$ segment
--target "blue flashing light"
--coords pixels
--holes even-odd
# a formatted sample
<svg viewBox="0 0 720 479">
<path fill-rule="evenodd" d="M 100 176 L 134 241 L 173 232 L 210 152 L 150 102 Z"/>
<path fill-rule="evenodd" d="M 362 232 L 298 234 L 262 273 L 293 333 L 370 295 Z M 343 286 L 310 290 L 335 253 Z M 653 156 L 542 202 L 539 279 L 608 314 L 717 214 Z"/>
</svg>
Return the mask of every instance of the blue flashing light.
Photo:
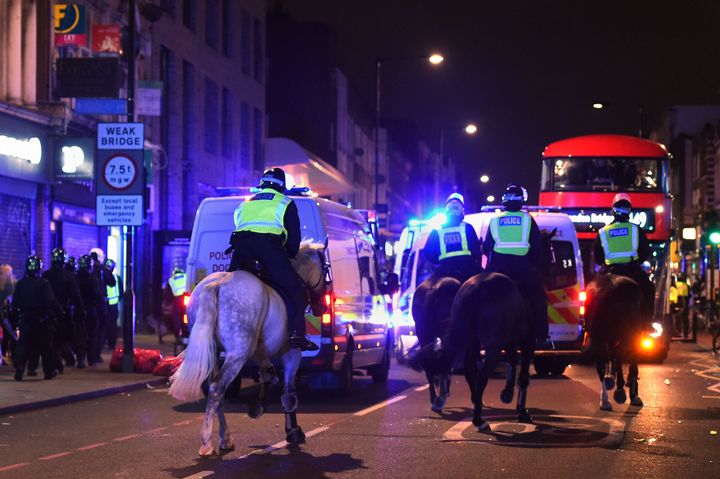
<svg viewBox="0 0 720 479">
<path fill-rule="evenodd" d="M 410 220 L 409 221 L 409 226 L 414 227 L 418 226 L 418 225 L 422 222 L 416 219 L 412 219 Z"/>
<path fill-rule="evenodd" d="M 447 215 L 443 212 L 438 212 L 429 218 L 426 222 L 431 228 L 435 229 L 440 227 L 447 222 Z"/>
</svg>

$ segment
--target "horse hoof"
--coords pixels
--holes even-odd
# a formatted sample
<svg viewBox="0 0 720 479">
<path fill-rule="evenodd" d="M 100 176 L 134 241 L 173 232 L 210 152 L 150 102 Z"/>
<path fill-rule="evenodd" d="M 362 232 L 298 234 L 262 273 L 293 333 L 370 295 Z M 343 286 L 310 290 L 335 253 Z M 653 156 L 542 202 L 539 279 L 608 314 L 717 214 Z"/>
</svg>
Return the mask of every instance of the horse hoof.
<svg viewBox="0 0 720 479">
<path fill-rule="evenodd" d="M 305 435 L 300 427 L 291 429 L 286 436 L 286 441 L 290 444 L 301 444 L 305 443 L 306 436 Z"/>
<path fill-rule="evenodd" d="M 209 444 L 205 446 L 201 446 L 198 452 L 199 456 L 202 457 L 210 457 L 215 456 L 216 452 L 214 448 L 211 444 Z"/>
<path fill-rule="evenodd" d="M 604 384 L 606 389 L 609 390 L 613 389 L 615 386 L 615 378 L 612 376 L 605 376 L 604 379 Z"/>
<path fill-rule="evenodd" d="M 501 401 L 506 404 L 507 404 L 511 403 L 514 395 L 514 388 L 508 388 L 502 390 L 500 396 Z"/>
<path fill-rule="evenodd" d="M 639 407 L 643 407 L 645 405 L 639 396 L 635 396 L 630 398 L 630 404 L 633 406 Z"/>
<path fill-rule="evenodd" d="M 621 389 L 616 389 L 613 395 L 614 399 L 616 403 L 621 404 L 625 403 L 627 399 L 627 396 L 625 391 L 624 388 L 619 388 Z"/>
<path fill-rule="evenodd" d="M 223 453 L 230 452 L 235 450 L 235 446 L 234 442 L 230 439 L 226 441 L 222 441 L 219 446 L 219 449 L 221 453 Z"/>
<path fill-rule="evenodd" d="M 518 419 L 520 423 L 530 424 L 534 424 L 532 418 L 529 413 L 526 409 L 522 409 L 518 411 Z"/>
<path fill-rule="evenodd" d="M 481 423 L 477 425 L 476 426 L 479 432 L 484 433 L 488 433 L 492 432 L 491 426 L 490 425 L 488 421 L 484 420 L 483 419 Z"/>
<path fill-rule="evenodd" d="M 250 404 L 247 415 L 253 420 L 258 419 L 263 415 L 265 410 L 264 406 L 260 403 Z"/>
<path fill-rule="evenodd" d="M 431 407 L 431 409 L 435 412 L 439 414 L 443 412 L 442 411 L 446 403 L 446 400 L 444 396 L 438 396 L 433 403 Z"/>
<path fill-rule="evenodd" d="M 601 401 L 600 408 L 601 410 L 606 411 L 612 411 L 613 409 L 611 403 L 608 401 Z"/>
</svg>

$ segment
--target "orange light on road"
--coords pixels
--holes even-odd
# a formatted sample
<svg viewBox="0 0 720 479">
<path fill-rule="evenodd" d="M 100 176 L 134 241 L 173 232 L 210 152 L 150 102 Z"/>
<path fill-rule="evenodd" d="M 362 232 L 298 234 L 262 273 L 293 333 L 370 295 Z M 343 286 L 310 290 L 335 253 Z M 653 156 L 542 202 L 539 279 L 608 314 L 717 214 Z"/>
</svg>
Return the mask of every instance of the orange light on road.
<svg viewBox="0 0 720 479">
<path fill-rule="evenodd" d="M 641 341 L 641 345 L 643 349 L 648 350 L 653 348 L 654 344 L 654 343 L 653 339 L 649 338 L 645 338 Z"/>
</svg>

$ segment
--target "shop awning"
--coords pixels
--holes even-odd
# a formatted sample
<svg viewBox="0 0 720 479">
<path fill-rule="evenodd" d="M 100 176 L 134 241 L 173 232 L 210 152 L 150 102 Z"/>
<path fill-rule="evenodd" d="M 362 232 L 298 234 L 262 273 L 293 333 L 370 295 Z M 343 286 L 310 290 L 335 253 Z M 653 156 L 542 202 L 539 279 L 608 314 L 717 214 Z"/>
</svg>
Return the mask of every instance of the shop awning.
<svg viewBox="0 0 720 479">
<path fill-rule="evenodd" d="M 328 196 L 341 194 L 352 190 L 353 186 L 340 171 L 304 148 L 293 140 L 277 137 L 279 138 L 267 138 L 265 145 L 265 168 L 280 167 L 293 178 L 295 186 L 308 186 L 320 196 Z"/>
</svg>

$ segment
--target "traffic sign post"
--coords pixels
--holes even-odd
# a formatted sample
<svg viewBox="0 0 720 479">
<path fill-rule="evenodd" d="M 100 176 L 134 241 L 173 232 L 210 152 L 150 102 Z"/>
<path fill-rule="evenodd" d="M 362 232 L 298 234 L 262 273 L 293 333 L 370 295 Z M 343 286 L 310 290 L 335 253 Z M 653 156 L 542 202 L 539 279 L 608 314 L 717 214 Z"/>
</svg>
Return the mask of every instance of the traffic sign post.
<svg viewBox="0 0 720 479">
<path fill-rule="evenodd" d="M 98 157 L 96 172 L 96 224 L 104 226 L 126 226 L 125 243 L 125 293 L 123 297 L 123 372 L 133 372 L 134 355 L 135 313 L 135 302 L 133 274 L 133 230 L 135 226 L 141 226 L 144 214 L 143 196 L 145 175 L 144 170 L 144 125 L 140 123 L 98 123 L 97 140 Z"/>
</svg>

